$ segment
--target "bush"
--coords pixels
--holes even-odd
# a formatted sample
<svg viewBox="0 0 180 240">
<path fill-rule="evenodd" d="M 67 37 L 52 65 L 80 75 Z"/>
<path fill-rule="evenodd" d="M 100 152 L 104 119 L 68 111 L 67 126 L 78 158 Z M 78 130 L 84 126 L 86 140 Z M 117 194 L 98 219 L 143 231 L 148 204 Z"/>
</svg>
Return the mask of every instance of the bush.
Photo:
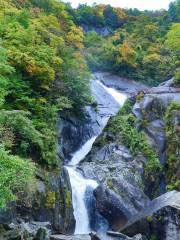
<svg viewBox="0 0 180 240">
<path fill-rule="evenodd" d="M 28 183 L 32 181 L 34 177 L 34 172 L 35 168 L 33 164 L 28 160 L 25 160 L 17 156 L 10 155 L 1 145 L 0 148 L 0 208 L 1 208 L 5 207 L 8 202 L 17 199 L 18 192 L 21 191 L 27 191 L 27 187 Z"/>
<path fill-rule="evenodd" d="M 180 87 L 180 69 L 178 70 L 177 70 L 174 77 L 173 86 L 178 87 Z"/>
<path fill-rule="evenodd" d="M 128 147 L 133 156 L 137 156 L 139 153 L 143 153 L 143 155 L 147 158 L 147 162 L 145 168 L 145 172 L 146 178 L 149 174 L 156 175 L 154 174 L 159 174 L 160 169 L 161 169 L 159 160 L 154 150 L 146 143 L 146 139 L 144 133 L 139 131 L 135 126 L 136 119 L 135 118 L 130 112 L 129 114 L 131 106 L 129 100 L 128 100 L 115 118 L 113 118 L 109 125 L 110 130 L 115 134 L 113 135 L 118 135 L 127 148 Z"/>
<path fill-rule="evenodd" d="M 167 183 L 167 189 L 170 190 L 177 189 L 175 190 L 180 190 L 180 182 L 179 180 L 180 174 L 179 170 L 180 166 L 180 160 L 179 162 L 180 156 L 180 145 L 179 147 L 180 139 L 180 133 L 179 129 L 180 123 L 180 112 L 180 104 L 175 102 L 172 102 L 170 106 L 168 108 L 166 112 L 165 118 L 166 126 L 167 146 L 167 152 L 166 150 L 167 158 L 167 169 L 166 173 Z"/>
</svg>

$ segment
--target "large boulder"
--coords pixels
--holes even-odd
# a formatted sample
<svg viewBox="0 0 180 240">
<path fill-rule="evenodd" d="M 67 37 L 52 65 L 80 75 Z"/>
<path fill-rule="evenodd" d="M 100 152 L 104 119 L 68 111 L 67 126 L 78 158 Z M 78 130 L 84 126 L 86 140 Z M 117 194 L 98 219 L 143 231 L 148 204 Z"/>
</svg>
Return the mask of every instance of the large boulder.
<svg viewBox="0 0 180 240">
<path fill-rule="evenodd" d="M 137 158 L 133 158 L 128 149 L 118 142 L 119 143 L 113 142 L 101 147 L 94 146 L 91 152 L 84 160 L 80 165 L 79 169 L 83 171 L 85 177 L 90 178 L 96 179 L 101 185 L 94 191 L 96 202 L 96 207 L 100 214 L 107 219 L 111 227 L 115 230 L 117 230 L 119 226 L 126 223 L 126 221 L 148 204 L 150 200 L 148 198 L 143 192 L 143 178 L 142 180 L 143 167 L 145 160 L 142 155 L 137 156 Z M 95 145 L 99 145 L 98 140 Z"/>
<path fill-rule="evenodd" d="M 69 180 L 69 176 L 66 170 L 62 168 L 61 170 L 49 170 L 39 169 L 37 173 L 37 181 L 34 187 L 34 192 L 30 199 L 25 200 L 21 199 L 18 203 L 16 207 L 16 215 L 12 222 L 16 222 L 18 218 L 20 218 L 28 222 L 32 221 L 45 222 L 50 222 L 52 226 L 54 232 L 70 233 L 74 232 L 75 225 L 75 221 L 73 213 L 72 201 L 71 190 L 71 186 Z"/>
<path fill-rule="evenodd" d="M 104 188 L 101 186 L 97 187 L 94 192 L 96 198 L 96 202 L 97 208 L 101 215 L 105 217 L 108 221 L 111 227 L 115 230 L 125 225 L 130 217 L 131 215 L 131 213 L 125 208 L 123 203 L 121 202 L 119 198 L 114 192 L 109 189 Z"/>
<path fill-rule="evenodd" d="M 180 235 L 180 192 L 172 191 L 162 195 L 156 199 L 155 199 L 145 208 L 136 215 L 129 220 L 126 225 L 119 229 L 121 231 L 129 236 L 132 236 L 138 233 L 145 234 L 148 238 L 155 237 L 159 240 L 178 240 Z"/>
</svg>

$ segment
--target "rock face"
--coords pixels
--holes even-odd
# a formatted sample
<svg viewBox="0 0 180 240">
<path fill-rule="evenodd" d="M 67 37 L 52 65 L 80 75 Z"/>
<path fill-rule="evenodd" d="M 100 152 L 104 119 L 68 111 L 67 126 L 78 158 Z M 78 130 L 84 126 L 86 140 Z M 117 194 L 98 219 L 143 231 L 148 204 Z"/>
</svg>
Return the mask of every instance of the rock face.
<svg viewBox="0 0 180 240">
<path fill-rule="evenodd" d="M 80 165 L 79 168 L 83 173 L 85 177 L 94 179 L 98 181 L 100 185 L 94 192 L 96 200 L 96 205 L 98 210 L 108 221 L 112 229 L 118 230 L 127 225 L 132 218 L 133 220 L 135 215 L 140 217 L 138 213 L 150 208 L 154 209 L 154 204 L 156 201 L 151 202 L 148 196 L 152 199 L 154 195 L 153 188 L 157 187 L 159 195 L 165 192 L 166 188 L 165 176 L 159 173 L 159 178 L 154 180 L 154 187 L 151 182 L 145 182 L 143 176 L 146 160 L 142 155 L 138 155 L 136 158 L 131 155 L 129 150 L 122 143 L 121 139 L 116 139 L 106 128 L 101 135 L 96 141 L 92 150 Z M 174 101 L 180 102 L 180 92 L 168 92 L 164 93 L 164 87 L 158 87 L 148 91 L 149 92 L 137 100 L 132 111 L 136 119 L 138 129 L 143 129 L 147 139 L 147 141 L 158 155 L 162 167 L 166 167 L 166 156 L 167 142 L 165 130 L 165 124 L 164 119 L 165 113 L 169 105 Z M 160 200 L 158 201 L 155 212 L 158 212 L 156 220 L 149 228 L 149 232 L 157 234 L 158 229 L 163 228 L 162 233 L 158 239 L 176 239 L 179 234 L 179 210 L 172 208 L 172 206 L 163 205 Z M 173 111 L 173 120 L 177 131 L 179 120 L 179 114 L 174 112 Z M 138 233 L 143 233 L 147 232 L 147 227 L 144 232 L 138 231 L 132 233 L 131 236 Z M 162 222 L 158 222 L 157 219 L 162 215 Z M 104 77 L 103 82 L 108 83 L 108 79 Z M 118 85 L 121 90 L 123 86 Z M 148 238 L 151 238 L 150 234 L 148 234 Z M 111 82 L 108 86 L 112 86 Z M 173 218 L 173 213 L 175 214 L 174 219 Z M 146 221 L 143 219 L 141 223 Z M 168 238 L 168 234 L 172 238 Z M 175 196 L 175 193 L 171 193 Z M 126 90 L 128 91 L 128 86 Z"/>
<path fill-rule="evenodd" d="M 90 236 L 88 235 L 77 235 L 73 236 L 61 235 L 52 235 L 50 238 L 50 240 L 90 240 Z"/>
<path fill-rule="evenodd" d="M 65 169 L 63 169 L 61 175 L 59 171 L 46 174 L 46 179 L 40 180 L 38 183 L 37 194 L 36 192 L 37 200 L 33 204 L 32 214 L 32 218 L 38 221 L 47 221 L 51 222 L 52 226 L 55 231 L 67 233 L 65 232 L 74 233 L 75 222 L 73 214 L 73 210 L 71 200 L 71 187 L 69 181 L 69 177 Z"/>
<path fill-rule="evenodd" d="M 103 233 L 93 233 L 89 234 L 91 235 L 91 240 L 145 240 L 147 239 L 140 234 L 138 234 L 132 237 L 132 238 L 125 235 L 121 233 L 115 232 L 109 232 L 111 231 L 107 232 L 107 234 Z"/>
<path fill-rule="evenodd" d="M 98 27 L 100 28 L 96 27 L 90 27 L 86 25 L 81 26 L 83 27 L 84 32 L 87 32 L 85 33 L 90 32 L 95 32 L 102 36 L 107 36 L 113 31 L 111 30 L 107 27 L 100 27 L 102 28 Z"/>
<path fill-rule="evenodd" d="M 98 210 L 108 221 L 110 225 L 114 230 L 118 230 L 120 226 L 124 225 L 130 218 L 148 204 L 150 200 L 148 198 L 143 192 L 142 188 L 142 184 L 143 180 L 141 175 L 143 171 L 143 164 L 145 160 L 142 156 L 138 156 L 135 160 L 132 156 L 127 148 L 117 142 L 113 142 L 106 145 L 101 148 L 95 147 L 85 160 L 81 163 L 79 168 L 82 169 L 85 177 L 90 178 L 96 179 L 101 185 L 96 189 L 94 193 L 96 200 L 96 205 Z M 96 144 L 98 145 L 98 141 Z"/>
<path fill-rule="evenodd" d="M 149 88 L 146 87 L 148 86 L 142 85 L 144 84 L 140 83 L 130 80 L 122 78 L 116 75 L 113 75 L 107 72 L 106 73 L 102 73 L 100 72 L 95 74 L 96 79 L 100 80 L 103 83 L 108 87 L 111 87 L 116 89 L 130 94 L 134 93 L 135 95 L 138 92 L 143 91 Z"/>
<path fill-rule="evenodd" d="M 89 139 L 93 136 L 98 136 L 106 124 L 110 116 L 116 114 L 119 108 L 119 105 L 112 96 L 108 94 L 106 90 L 94 79 L 91 83 L 91 91 L 95 101 L 95 106 L 90 106 L 86 107 L 85 115 L 80 117 L 75 117 L 61 116 L 58 127 L 59 131 L 59 144 L 58 153 L 61 158 L 67 160 L 66 163 L 72 158 L 72 154 L 77 150 Z"/>
<path fill-rule="evenodd" d="M 112 75 L 108 73 L 95 73 L 91 82 L 91 89 L 92 95 L 95 101 L 94 106 L 90 106 L 86 107 L 85 114 L 81 118 L 63 115 L 62 114 L 58 125 L 59 133 L 58 132 L 59 139 L 59 144 L 58 153 L 61 159 L 65 159 L 66 164 L 71 158 L 73 153 L 78 149 L 89 139 L 93 136 L 98 136 L 107 123 L 110 117 L 116 114 L 120 107 L 113 97 L 108 93 L 100 83 L 101 82 L 108 86 L 121 91 L 127 94 L 139 91 L 146 88 L 141 84 L 131 81 Z"/>
<path fill-rule="evenodd" d="M 156 235 L 158 239 L 167 240 L 178 240 L 180 235 L 180 192 L 173 191 L 165 194 L 152 201 L 149 206 L 148 206 L 139 213 L 132 218 L 125 226 L 119 229 L 130 236 L 132 236 L 137 233 L 140 233 L 145 235 L 149 238 Z"/>
<path fill-rule="evenodd" d="M 50 223 L 46 222 L 30 222 L 28 223 L 22 222 L 19 224 L 14 224 L 4 225 L 0 225 L 0 239 L 3 240 L 14 240 L 18 239 L 37 240 L 48 240 L 51 233 L 51 227 Z"/>
<path fill-rule="evenodd" d="M 53 231 L 74 233 L 75 223 L 71 200 L 71 189 L 68 175 L 64 169 L 61 174 L 59 170 L 55 171 L 40 170 L 37 174 L 37 181 L 34 187 L 34 191 L 33 195 L 29 198 L 22 200 L 15 207 L 11 206 L 6 210 L 0 212 L 0 224 L 7 224 L 14 223 L 16 224 L 22 221 L 30 222 L 34 221 L 41 222 L 50 222 L 52 227 Z"/>
</svg>

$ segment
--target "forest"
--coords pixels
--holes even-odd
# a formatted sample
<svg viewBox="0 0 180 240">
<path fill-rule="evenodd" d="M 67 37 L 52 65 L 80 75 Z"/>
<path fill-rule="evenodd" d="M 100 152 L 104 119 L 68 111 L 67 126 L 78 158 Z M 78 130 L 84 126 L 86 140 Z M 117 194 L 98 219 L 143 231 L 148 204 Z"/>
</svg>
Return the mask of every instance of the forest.
<svg viewBox="0 0 180 240">
<path fill-rule="evenodd" d="M 107 71 L 115 73 L 122 77 L 136 80 L 154 86 L 164 81 L 174 77 L 174 86 L 180 87 L 180 0 L 170 3 L 169 10 L 149 11 L 140 11 L 136 9 L 128 9 L 114 8 L 109 5 L 80 5 L 77 9 L 73 9 L 70 4 L 66 4 L 60 1 L 50 0 L 0 0 L 0 207 L 5 207 L 8 202 L 21 196 L 22 192 L 35 182 L 35 173 L 40 165 L 46 168 L 56 168 L 59 164 L 57 153 L 57 125 L 58 115 L 64 112 L 72 114 L 83 113 L 84 106 L 94 104 L 90 92 L 90 85 L 91 71 Z M 99 29 L 103 29 L 109 34 L 98 34 Z"/>
</svg>

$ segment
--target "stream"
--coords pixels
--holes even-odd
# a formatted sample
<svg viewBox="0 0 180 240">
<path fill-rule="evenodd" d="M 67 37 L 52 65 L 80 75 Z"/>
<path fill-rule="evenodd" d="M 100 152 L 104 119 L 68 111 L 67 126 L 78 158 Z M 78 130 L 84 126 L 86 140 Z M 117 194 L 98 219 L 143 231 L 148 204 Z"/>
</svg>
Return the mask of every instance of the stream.
<svg viewBox="0 0 180 240">
<path fill-rule="evenodd" d="M 66 166 L 65 166 L 67 170 L 69 175 L 72 192 L 72 200 L 73 208 L 74 212 L 73 212 L 76 224 L 75 225 L 75 230 L 74 234 L 87 234 L 92 231 L 90 224 L 89 214 L 86 202 L 87 195 L 86 197 L 87 192 L 88 192 L 88 198 L 93 198 L 93 194 L 93 190 L 98 186 L 98 183 L 94 180 L 87 179 L 83 177 L 83 176 L 77 169 L 78 164 L 82 161 L 91 150 L 93 144 L 98 136 L 106 125 L 108 120 L 111 116 L 116 114 L 119 109 L 124 103 L 127 97 L 127 95 L 119 91 L 114 88 L 105 86 L 100 80 L 97 79 L 92 81 L 92 93 L 99 106 L 98 110 L 101 115 L 102 120 L 100 126 L 99 125 L 100 130 L 97 135 L 91 137 L 73 154 L 71 159 Z M 99 95 L 93 94 L 93 89 L 99 89 L 98 94 Z M 116 106 L 113 110 L 111 105 L 114 101 Z M 102 104 L 102 98 L 104 102 L 105 100 L 105 104 Z M 104 109 L 106 109 L 105 112 L 107 114 L 104 114 Z M 91 189 L 91 192 L 88 191 L 86 190 Z M 92 196 L 89 196 L 91 194 Z M 101 225 L 103 224 L 98 224 Z"/>
</svg>

